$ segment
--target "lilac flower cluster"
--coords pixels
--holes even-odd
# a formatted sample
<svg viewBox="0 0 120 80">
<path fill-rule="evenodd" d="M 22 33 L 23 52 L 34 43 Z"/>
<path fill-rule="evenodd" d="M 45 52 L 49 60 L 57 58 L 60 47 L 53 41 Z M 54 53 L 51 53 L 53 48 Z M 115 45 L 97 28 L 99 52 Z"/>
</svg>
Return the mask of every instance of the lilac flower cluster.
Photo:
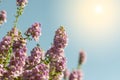
<svg viewBox="0 0 120 80">
<path fill-rule="evenodd" d="M 56 32 L 55 31 L 55 35 L 53 43 L 50 49 L 46 51 L 45 57 L 43 51 L 39 46 L 34 47 L 31 52 L 31 54 L 32 55 L 28 56 L 27 55 L 26 38 L 23 38 L 19 31 L 18 31 L 16 27 L 13 27 L 11 31 L 7 33 L 7 34 L 0 43 L 0 53 L 1 57 L 4 57 L 3 53 L 4 54 L 8 53 L 9 49 L 12 48 L 12 54 L 10 60 L 10 61 L 7 66 L 4 66 L 4 63 L 0 63 L 0 80 L 5 80 L 3 79 L 10 80 L 17 80 L 15 79 L 22 80 L 62 80 L 63 76 L 65 80 L 69 79 L 70 80 L 82 80 L 83 76 L 81 70 L 77 69 L 72 71 L 69 76 L 69 73 L 66 67 L 66 59 L 64 53 L 64 49 L 66 46 L 68 41 L 66 32 L 63 27 L 58 28 Z M 83 51 L 81 51 L 79 57 L 79 64 L 81 64 L 84 62 L 85 58 L 85 52 Z"/>
<path fill-rule="evenodd" d="M 13 43 L 14 40 L 17 40 L 18 36 L 18 32 L 17 28 L 13 27 L 15 28 L 11 28 L 13 29 L 7 33 L 7 34 L 0 43 L 0 64 L 3 64 L 4 63 L 3 67 L 4 65 L 4 67 L 8 65 L 9 63 L 9 62 L 11 55 Z M 6 55 L 6 53 L 7 53 L 7 54 Z"/>
<path fill-rule="evenodd" d="M 7 14 L 5 10 L 1 10 L 3 11 L 0 11 L 0 25 L 7 21 L 6 18 L 7 18 Z"/>
<path fill-rule="evenodd" d="M 21 37 L 20 31 L 15 27 L 13 27 L 7 34 L 7 36 L 11 36 L 13 40 L 19 40 L 17 39 Z"/>
<path fill-rule="evenodd" d="M 66 32 L 63 26 L 61 26 L 56 32 L 54 39 L 54 46 L 57 48 L 64 49 L 67 44 L 67 40 L 68 42 L 67 38 L 68 40 Z"/>
<path fill-rule="evenodd" d="M 12 38 L 9 36 L 5 36 L 0 43 L 0 64 L 5 63 L 6 63 L 6 61 L 8 54 L 5 53 L 8 53 L 11 46 Z"/>
<path fill-rule="evenodd" d="M 28 2 L 28 0 L 16 0 L 17 4 L 16 2 L 17 6 L 21 6 L 25 7 Z"/>
<path fill-rule="evenodd" d="M 17 7 L 17 11 L 15 16 L 16 18 L 16 20 L 14 22 L 14 26 L 11 31 L 9 31 L 5 37 L 0 42 L 0 80 L 62 80 L 64 77 L 64 80 L 82 80 L 83 76 L 82 72 L 81 71 L 81 66 L 84 62 L 86 58 L 85 52 L 84 51 L 80 51 L 78 65 L 77 69 L 73 70 L 70 74 L 66 67 L 66 63 L 67 61 L 65 56 L 65 52 L 64 50 L 68 42 L 68 37 L 66 32 L 63 26 L 62 26 L 56 30 L 54 38 L 53 43 L 49 50 L 46 51 L 46 54 L 44 54 L 43 50 L 38 45 L 32 49 L 31 54 L 30 56 L 27 56 L 27 39 L 29 40 L 33 38 L 36 42 L 37 41 L 39 40 L 39 36 L 41 36 L 41 24 L 39 23 L 35 23 L 26 31 L 24 36 L 22 34 L 17 28 L 17 24 L 19 16 L 21 16 L 23 12 L 24 8 L 28 2 L 28 0 L 16 0 Z M 1 12 L 0 10 L 0 25 L 6 22 L 6 11 L 2 10 Z M 25 35 L 27 37 L 24 37 Z"/>
<path fill-rule="evenodd" d="M 3 78 L 1 78 L 6 72 L 6 71 L 3 66 L 4 65 L 0 64 L 0 80 Z"/>
<path fill-rule="evenodd" d="M 64 79 L 67 80 L 70 74 L 69 70 L 66 68 L 64 72 Z"/>
<path fill-rule="evenodd" d="M 7 73 L 7 78 L 10 79 L 15 78 L 19 76 L 23 73 L 24 68 L 23 67 L 25 66 L 26 54 L 26 49 L 27 51 L 26 44 L 26 40 L 25 40 L 22 38 L 18 39 L 20 40 L 14 41 L 13 46 L 13 56 L 11 58 L 10 62 L 8 66 L 9 69 Z"/>
<path fill-rule="evenodd" d="M 43 63 L 42 63 L 38 65 L 33 68 L 34 69 L 24 71 L 23 75 L 23 79 L 26 80 L 49 80 L 49 69 L 48 65 L 47 65 Z"/>
<path fill-rule="evenodd" d="M 34 48 L 33 49 L 31 52 L 31 56 L 28 56 L 27 60 L 26 61 L 26 67 L 29 68 L 34 66 L 40 63 L 42 59 L 43 55 L 43 50 L 38 46 Z"/>
<path fill-rule="evenodd" d="M 4 56 L 5 52 L 6 54 L 7 52 L 11 46 L 11 44 L 12 38 L 9 36 L 5 36 L 1 42 L 0 43 L 0 54 L 1 52 Z"/>
<path fill-rule="evenodd" d="M 40 34 L 41 36 L 41 24 L 39 23 L 35 23 L 31 26 L 33 27 L 31 27 L 26 31 L 25 35 L 29 36 L 33 36 L 31 37 L 35 39 L 34 40 L 38 41 L 39 39 Z"/>
<path fill-rule="evenodd" d="M 64 56 L 64 49 L 67 43 L 67 36 L 65 31 L 63 27 L 62 26 L 58 29 L 57 30 L 55 34 L 54 41 L 52 47 L 48 50 L 46 54 L 49 55 L 50 61 L 50 78 L 52 78 L 54 80 L 62 80 L 60 79 L 64 76 L 62 76 L 64 71 L 66 67 L 66 58 Z"/>
<path fill-rule="evenodd" d="M 51 60 L 50 66 L 51 70 L 54 70 L 54 68 L 56 72 L 63 72 L 65 70 L 66 66 L 66 58 L 62 56 L 58 55 L 54 55 Z"/>
<path fill-rule="evenodd" d="M 70 74 L 69 79 L 70 80 L 82 80 L 82 76 L 83 76 L 82 72 L 79 70 L 75 70 Z"/>
</svg>

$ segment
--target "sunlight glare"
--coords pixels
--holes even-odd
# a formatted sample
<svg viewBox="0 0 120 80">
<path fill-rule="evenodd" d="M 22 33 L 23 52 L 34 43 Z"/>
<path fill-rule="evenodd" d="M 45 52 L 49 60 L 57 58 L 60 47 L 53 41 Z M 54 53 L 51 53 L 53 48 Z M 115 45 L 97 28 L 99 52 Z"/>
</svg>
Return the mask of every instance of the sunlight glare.
<svg viewBox="0 0 120 80">
<path fill-rule="evenodd" d="M 100 6 L 96 6 L 96 13 L 102 13 L 103 11 L 102 7 Z"/>
</svg>

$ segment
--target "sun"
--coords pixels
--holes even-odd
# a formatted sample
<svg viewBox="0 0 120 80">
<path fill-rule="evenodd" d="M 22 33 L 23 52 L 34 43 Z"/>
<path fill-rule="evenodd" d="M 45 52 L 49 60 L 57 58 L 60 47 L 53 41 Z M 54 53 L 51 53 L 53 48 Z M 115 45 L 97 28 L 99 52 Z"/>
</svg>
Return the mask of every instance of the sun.
<svg viewBox="0 0 120 80">
<path fill-rule="evenodd" d="M 98 5 L 97 5 L 95 10 L 97 14 L 98 13 L 100 13 L 98 14 L 103 13 L 103 9 L 102 6 Z"/>
</svg>

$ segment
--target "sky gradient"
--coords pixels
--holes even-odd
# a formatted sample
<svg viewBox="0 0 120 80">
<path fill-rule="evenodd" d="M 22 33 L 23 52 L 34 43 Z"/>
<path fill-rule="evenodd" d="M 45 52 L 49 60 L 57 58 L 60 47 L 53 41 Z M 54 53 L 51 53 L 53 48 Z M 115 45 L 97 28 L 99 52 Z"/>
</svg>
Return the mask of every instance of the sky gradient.
<svg viewBox="0 0 120 80">
<path fill-rule="evenodd" d="M 120 1 L 118 0 L 34 0 L 29 0 L 29 4 L 25 7 L 24 14 L 19 18 L 18 27 L 23 33 L 27 30 L 27 28 L 31 26 L 34 22 L 40 22 L 42 26 L 42 35 L 40 38 L 40 46 L 45 50 L 49 49 L 53 40 L 55 30 L 60 26 L 63 25 L 68 33 L 69 41 L 68 45 L 65 50 L 65 54 L 67 58 L 68 62 L 68 68 L 71 70 L 77 67 L 78 55 L 78 54 L 81 48 L 87 52 L 87 59 L 86 63 L 82 66 L 82 68 L 84 75 L 84 80 L 119 80 L 120 78 L 120 49 L 120 14 Z M 8 13 L 7 18 L 7 23 L 4 24 L 0 29 L 0 41 L 4 35 L 13 27 L 13 22 L 15 19 L 14 15 L 16 12 L 16 5 L 15 0 L 2 0 L 2 2 L 0 5 L 0 10 L 6 9 L 7 13 Z M 99 4 L 102 8 L 104 12 L 99 14 L 95 12 L 96 6 L 98 6 Z M 32 41 L 28 43 L 29 52 L 35 46 L 36 42 Z"/>
</svg>

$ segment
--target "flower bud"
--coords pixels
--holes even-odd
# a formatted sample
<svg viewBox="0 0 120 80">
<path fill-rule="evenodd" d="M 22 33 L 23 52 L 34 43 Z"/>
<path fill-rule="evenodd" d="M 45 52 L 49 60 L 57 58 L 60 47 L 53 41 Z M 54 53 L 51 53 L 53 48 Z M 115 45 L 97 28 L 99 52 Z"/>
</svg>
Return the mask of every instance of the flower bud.
<svg viewBox="0 0 120 80">
<path fill-rule="evenodd" d="M 81 71 L 79 70 L 76 70 L 72 71 L 72 72 L 69 77 L 69 80 L 82 80 L 83 75 Z"/>
<path fill-rule="evenodd" d="M 69 76 L 69 74 L 70 74 L 68 69 L 66 68 L 64 72 L 64 79 L 67 80 Z"/>
<path fill-rule="evenodd" d="M 81 50 L 79 54 L 79 65 L 81 65 L 85 62 L 86 58 L 86 52 L 82 50 Z"/>
<path fill-rule="evenodd" d="M 41 24 L 39 23 L 35 23 L 26 31 L 25 35 L 28 36 L 32 36 L 32 39 L 33 37 L 35 41 L 38 41 L 39 39 L 40 34 L 41 36 Z"/>
<path fill-rule="evenodd" d="M 0 11 L 0 25 L 7 21 L 6 19 L 7 15 L 5 14 L 7 14 L 5 10 L 1 10 L 3 11 Z"/>
<path fill-rule="evenodd" d="M 25 7 L 28 2 L 28 0 L 16 0 L 16 2 L 17 6 L 21 6 Z"/>
</svg>

